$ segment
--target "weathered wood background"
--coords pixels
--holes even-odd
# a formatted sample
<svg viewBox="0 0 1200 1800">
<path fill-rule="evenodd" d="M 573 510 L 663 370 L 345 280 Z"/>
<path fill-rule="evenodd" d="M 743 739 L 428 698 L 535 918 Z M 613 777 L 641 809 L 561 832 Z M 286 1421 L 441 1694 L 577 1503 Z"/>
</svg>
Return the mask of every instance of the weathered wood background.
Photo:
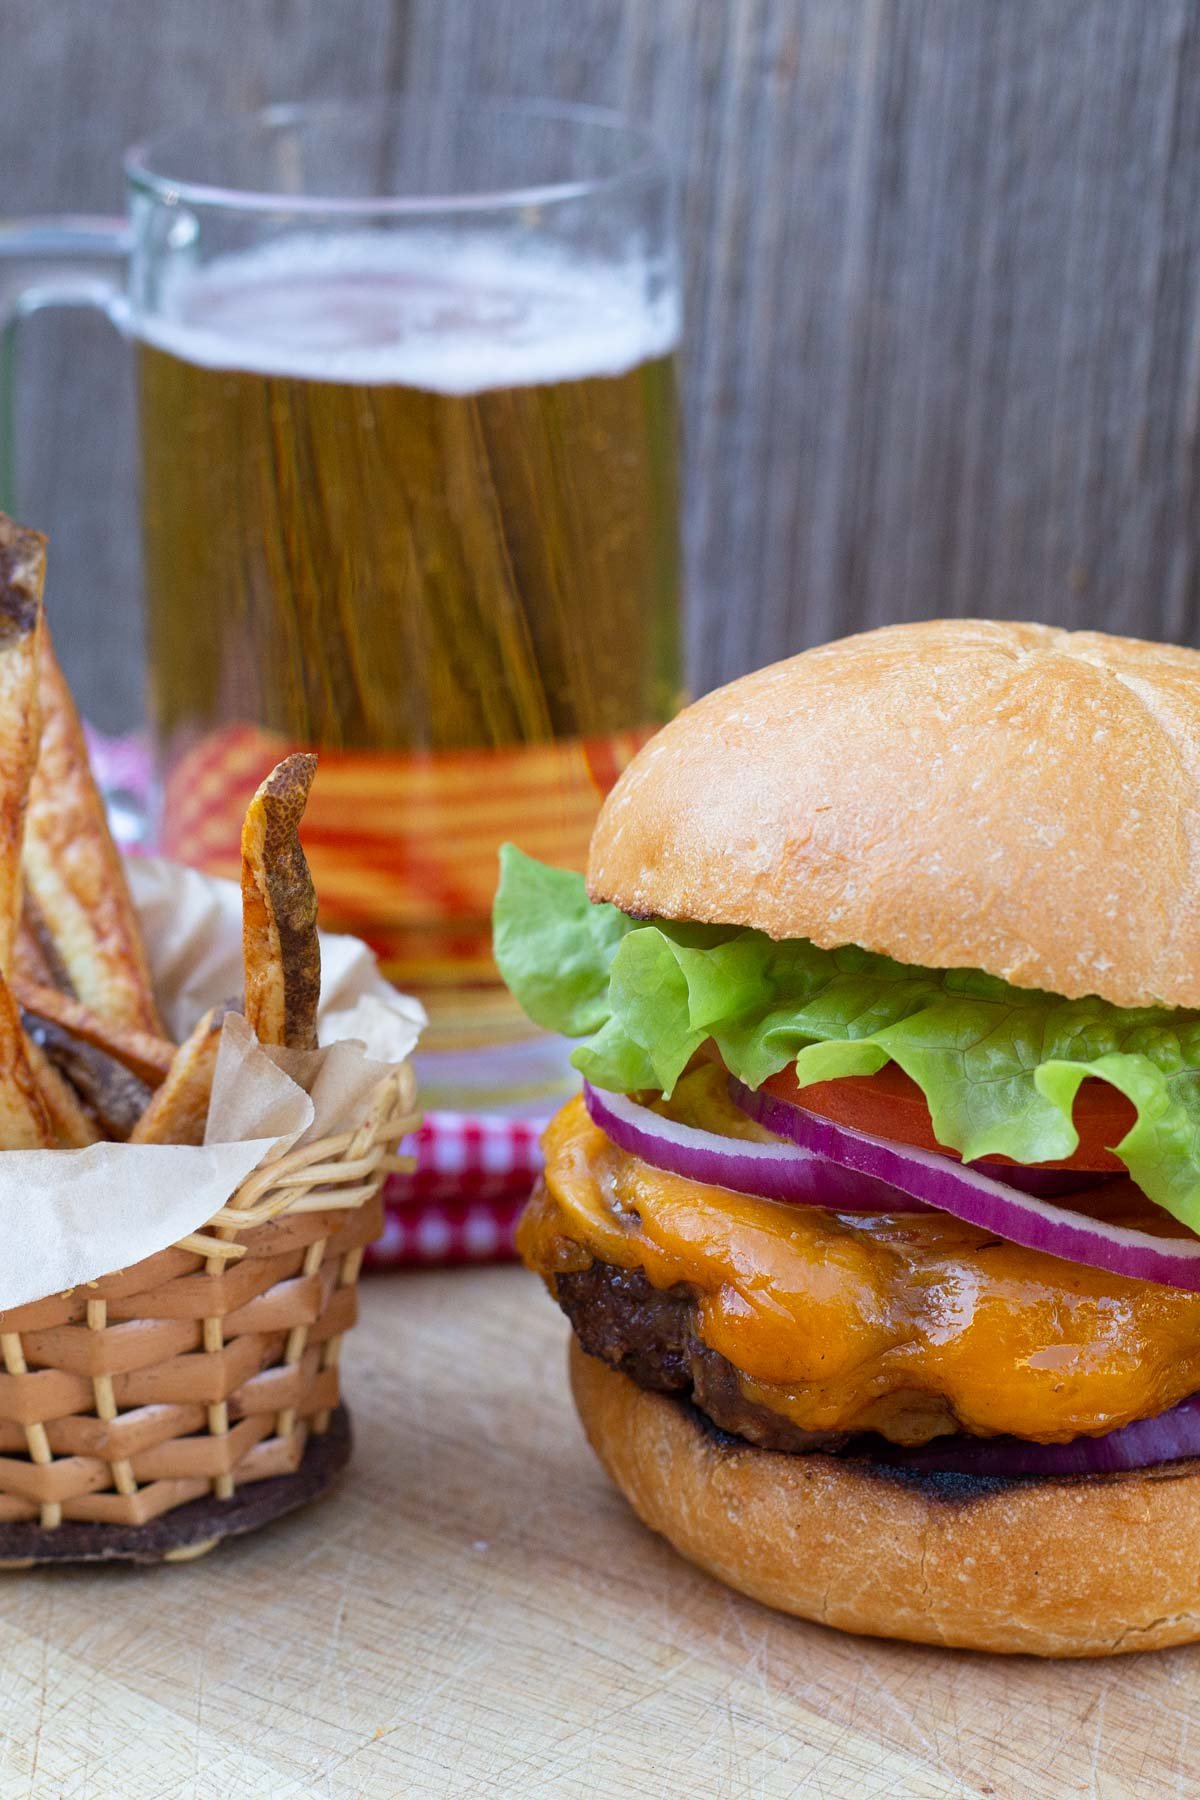
<svg viewBox="0 0 1200 1800">
<path fill-rule="evenodd" d="M 169 124 L 276 99 L 397 89 L 537 93 L 613 104 L 658 124 L 684 170 L 688 324 L 685 366 L 692 672 L 698 687 L 849 627 L 943 611 L 1019 614 L 1200 641 L 1200 508 L 1196 507 L 1200 369 L 1200 9 L 1185 0 L 407 0 L 3 0 L 0 4 L 0 210 L 118 208 L 121 146 Z M 53 602 L 70 665 L 92 713 L 112 728 L 136 715 L 140 692 L 129 392 L 122 352 L 100 320 L 39 319 L 27 328 L 25 511 L 54 531 Z"/>
</svg>

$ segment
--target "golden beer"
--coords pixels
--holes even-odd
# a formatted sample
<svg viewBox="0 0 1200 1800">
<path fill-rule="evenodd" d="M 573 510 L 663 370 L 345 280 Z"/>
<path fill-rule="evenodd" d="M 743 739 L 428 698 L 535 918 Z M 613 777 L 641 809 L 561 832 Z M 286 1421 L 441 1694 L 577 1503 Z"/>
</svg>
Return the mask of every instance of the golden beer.
<svg viewBox="0 0 1200 1800">
<path fill-rule="evenodd" d="M 228 873 L 236 857 L 235 821 L 262 773 L 286 746 L 313 746 L 324 753 L 306 837 L 319 891 L 331 895 L 330 922 L 372 940 L 391 975 L 430 1005 L 436 1045 L 474 1043 L 518 1029 L 491 963 L 486 919 L 498 843 L 509 834 L 548 861 L 579 866 L 601 795 L 647 731 L 670 716 L 679 700 L 679 573 L 674 320 L 606 272 L 516 261 L 500 246 L 476 242 L 454 253 L 377 233 L 323 245 L 301 239 L 216 261 L 185 283 L 138 343 L 145 555 L 153 714 L 166 775 L 163 839 L 172 851 Z"/>
</svg>

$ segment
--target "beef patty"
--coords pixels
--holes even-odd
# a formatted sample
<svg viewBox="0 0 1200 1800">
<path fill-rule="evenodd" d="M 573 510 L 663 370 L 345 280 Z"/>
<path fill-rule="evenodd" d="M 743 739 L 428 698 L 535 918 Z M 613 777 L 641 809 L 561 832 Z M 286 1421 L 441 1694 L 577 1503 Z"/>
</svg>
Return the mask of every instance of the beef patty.
<svg viewBox="0 0 1200 1800">
<path fill-rule="evenodd" d="M 850 1433 L 805 1431 L 781 1415 L 743 1397 L 736 1369 L 724 1356 L 701 1343 L 693 1328 L 695 1294 L 685 1283 L 664 1290 L 653 1287 L 644 1272 L 595 1261 L 585 1270 L 551 1276 L 552 1287 L 584 1350 L 624 1373 L 644 1388 L 689 1400 L 718 1427 L 762 1448 L 793 1453 L 840 1450 L 849 1440 Z"/>
</svg>

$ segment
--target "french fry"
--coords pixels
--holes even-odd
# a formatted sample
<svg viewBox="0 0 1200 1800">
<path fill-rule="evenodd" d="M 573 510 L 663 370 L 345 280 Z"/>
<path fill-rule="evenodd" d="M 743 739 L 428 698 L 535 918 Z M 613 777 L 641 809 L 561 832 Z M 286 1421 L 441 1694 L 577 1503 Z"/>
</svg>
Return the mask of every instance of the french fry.
<svg viewBox="0 0 1200 1800">
<path fill-rule="evenodd" d="M 29 1042 L 41 1050 L 77 1093 L 86 1111 L 94 1116 L 104 1138 L 124 1142 L 151 1101 L 153 1089 L 113 1059 L 58 1027 L 29 1014 L 24 1014 L 23 1021 Z"/>
<path fill-rule="evenodd" d="M 176 1051 L 170 1070 L 128 1138 L 130 1143 L 166 1143 L 200 1145 L 203 1141 L 224 1016 L 231 1008 L 226 1005 L 212 1008 L 204 1015 L 187 1039 Z"/>
<path fill-rule="evenodd" d="M 62 970 L 52 966 L 37 928 L 35 911 L 27 893 L 24 898 L 13 950 L 13 977 L 49 987 L 57 986 L 66 990 L 67 984 Z"/>
<path fill-rule="evenodd" d="M 23 1019 L 35 1053 L 40 1053 L 79 1101 L 86 1119 L 95 1119 L 101 1137 L 124 1141 L 149 1102 L 153 1089 L 109 1056 L 28 1012 Z M 14 983 L 70 990 L 63 967 L 39 926 L 35 907 L 26 893 L 14 950 Z"/>
<path fill-rule="evenodd" d="M 45 566 L 45 539 L 40 533 L 20 527 L 0 512 L 0 972 L 9 975 L 21 903 L 21 861 L 23 829 L 31 781 L 38 756 L 39 730 L 38 672 L 42 639 L 42 594 Z"/>
<path fill-rule="evenodd" d="M 22 1009 L 58 1027 L 116 1061 L 151 1087 L 157 1087 L 169 1073 L 177 1048 L 167 1040 L 147 1032 L 121 1026 L 96 1014 L 79 1000 L 54 988 L 30 982 L 21 977 L 14 977 L 13 991 Z"/>
<path fill-rule="evenodd" d="M 5 1149 L 29 1149 L 54 1147 L 55 1137 L 33 1070 L 19 1012 L 8 985 L 0 981 L 0 1145 Z"/>
<path fill-rule="evenodd" d="M 41 744 L 30 785 L 22 864 L 25 882 L 47 938 L 62 964 L 74 995 L 95 1013 L 124 1027 L 160 1036 L 162 1029 L 154 1002 L 146 957 L 119 854 L 109 832 L 104 807 L 89 766 L 82 728 L 47 632 L 43 635 L 39 682 L 42 729 Z"/>
<path fill-rule="evenodd" d="M 245 971 L 245 1016 L 261 1043 L 313 1050 L 317 1045 L 316 1018 L 320 992 L 320 953 L 316 927 L 317 898 L 297 832 L 318 761 L 313 754 L 297 753 L 281 762 L 259 788 L 248 808 L 242 831 L 243 956 Z"/>
<path fill-rule="evenodd" d="M 44 1049 L 27 1035 L 24 1047 L 34 1081 L 57 1145 L 64 1148 L 82 1148 L 101 1140 L 102 1134 L 92 1114 L 84 1107 L 74 1087 L 52 1062 Z"/>
</svg>

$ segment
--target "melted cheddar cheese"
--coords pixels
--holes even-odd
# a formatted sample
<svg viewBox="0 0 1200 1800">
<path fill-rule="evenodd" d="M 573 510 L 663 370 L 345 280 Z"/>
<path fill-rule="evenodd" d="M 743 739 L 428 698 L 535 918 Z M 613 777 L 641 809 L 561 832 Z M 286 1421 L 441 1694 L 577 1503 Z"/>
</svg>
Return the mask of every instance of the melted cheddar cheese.
<svg viewBox="0 0 1200 1800">
<path fill-rule="evenodd" d="M 522 1220 L 517 1243 L 527 1264 L 547 1277 L 597 1261 L 642 1271 L 658 1289 L 686 1282 L 696 1293 L 696 1334 L 737 1369 L 744 1396 L 813 1431 L 882 1430 L 898 1441 L 915 1443 L 954 1428 L 1052 1442 L 1102 1432 L 1161 1411 L 1200 1388 L 1200 1295 L 1120 1277 L 1019 1248 L 942 1214 L 847 1215 L 744 1197 L 662 1172 L 614 1147 L 577 1098 L 561 1110 L 546 1132 L 546 1179 Z M 1118 1221 L 1148 1227 L 1147 1205 L 1128 1183 L 1118 1182 L 1091 1199 L 1092 1209 Z"/>
</svg>

